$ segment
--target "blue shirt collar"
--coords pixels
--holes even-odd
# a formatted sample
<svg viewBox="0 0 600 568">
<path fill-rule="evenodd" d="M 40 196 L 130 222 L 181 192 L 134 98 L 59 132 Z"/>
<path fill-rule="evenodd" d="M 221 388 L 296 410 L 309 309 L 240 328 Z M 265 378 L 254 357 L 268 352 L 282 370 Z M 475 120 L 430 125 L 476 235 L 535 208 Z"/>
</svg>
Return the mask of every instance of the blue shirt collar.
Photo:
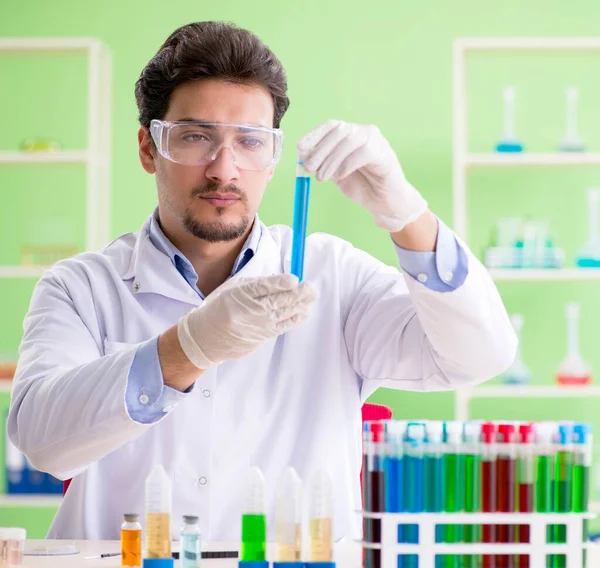
<svg viewBox="0 0 600 568">
<path fill-rule="evenodd" d="M 158 219 L 158 207 L 154 212 L 151 219 L 149 231 L 149 237 L 152 243 L 157 249 L 170 258 L 173 264 L 179 272 L 198 293 L 203 296 L 196 284 L 198 276 L 190 261 L 185 256 L 168 238 L 161 229 Z M 254 255 L 258 247 L 262 232 L 261 222 L 256 214 L 252 229 L 248 237 L 243 246 L 241 251 L 234 264 L 232 275 L 240 271 Z"/>
</svg>

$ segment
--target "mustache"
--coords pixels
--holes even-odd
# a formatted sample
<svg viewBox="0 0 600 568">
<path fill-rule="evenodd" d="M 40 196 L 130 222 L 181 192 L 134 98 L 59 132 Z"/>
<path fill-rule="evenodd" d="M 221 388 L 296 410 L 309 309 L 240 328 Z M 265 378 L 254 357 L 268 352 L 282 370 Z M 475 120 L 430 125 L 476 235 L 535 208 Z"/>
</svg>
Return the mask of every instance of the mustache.
<svg viewBox="0 0 600 568">
<path fill-rule="evenodd" d="M 193 190 L 191 194 L 193 198 L 197 197 L 201 197 L 209 193 L 217 192 L 230 193 L 237 195 L 241 198 L 245 200 L 246 198 L 246 194 L 236 186 L 233 184 L 222 186 L 214 182 L 210 182 L 198 187 Z"/>
</svg>

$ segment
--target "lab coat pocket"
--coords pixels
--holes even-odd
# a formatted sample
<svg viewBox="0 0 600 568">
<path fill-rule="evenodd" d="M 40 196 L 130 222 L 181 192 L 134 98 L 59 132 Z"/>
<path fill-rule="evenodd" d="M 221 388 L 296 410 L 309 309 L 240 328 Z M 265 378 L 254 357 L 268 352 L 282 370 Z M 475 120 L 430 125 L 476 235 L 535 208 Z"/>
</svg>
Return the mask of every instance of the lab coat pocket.
<svg viewBox="0 0 600 568">
<path fill-rule="evenodd" d="M 133 346 L 134 344 L 131 343 L 117 342 L 105 340 L 104 343 L 104 355 L 110 355 L 117 352 L 122 350 Z"/>
</svg>

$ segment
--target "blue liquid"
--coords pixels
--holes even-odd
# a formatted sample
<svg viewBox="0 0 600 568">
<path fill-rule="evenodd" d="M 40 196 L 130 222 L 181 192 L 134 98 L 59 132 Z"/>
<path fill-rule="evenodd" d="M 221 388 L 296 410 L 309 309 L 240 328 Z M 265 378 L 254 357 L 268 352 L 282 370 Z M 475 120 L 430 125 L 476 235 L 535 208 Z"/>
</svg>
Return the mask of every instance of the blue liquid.
<svg viewBox="0 0 600 568">
<path fill-rule="evenodd" d="M 404 508 L 406 512 L 414 513 L 423 512 L 424 508 L 424 459 L 420 457 L 405 456 L 403 461 L 405 462 L 404 495 Z M 411 544 L 418 544 L 418 525 L 405 525 L 402 532 L 403 536 L 403 542 Z M 414 555 L 407 555 L 404 559 L 404 566 L 407 568 L 416 568 L 418 565 L 418 558 Z"/>
<path fill-rule="evenodd" d="M 385 512 L 402 512 L 402 507 L 403 479 L 404 475 L 403 468 L 403 462 L 401 458 L 390 457 L 386 457 L 384 461 L 385 483 Z"/>
<path fill-rule="evenodd" d="M 303 279 L 305 243 L 307 228 L 308 210 L 310 194 L 310 177 L 297 176 L 296 181 L 294 203 L 292 256 L 291 263 L 291 273 L 297 276 L 300 282 Z"/>
<path fill-rule="evenodd" d="M 196 534 L 182 534 L 180 542 L 180 568 L 200 568 L 201 564 L 201 542 L 200 535 Z"/>
</svg>

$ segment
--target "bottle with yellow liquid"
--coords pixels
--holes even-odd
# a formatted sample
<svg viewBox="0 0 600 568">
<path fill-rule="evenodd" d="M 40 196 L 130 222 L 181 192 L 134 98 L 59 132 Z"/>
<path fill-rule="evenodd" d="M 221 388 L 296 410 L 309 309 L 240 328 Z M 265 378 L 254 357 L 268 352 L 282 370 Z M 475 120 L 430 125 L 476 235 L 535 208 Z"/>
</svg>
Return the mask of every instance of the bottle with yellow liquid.
<svg viewBox="0 0 600 568">
<path fill-rule="evenodd" d="M 140 567 L 142 564 L 142 527 L 139 521 L 139 515 L 135 514 L 125 514 L 123 523 L 121 527 L 121 566 L 125 568 Z"/>
<path fill-rule="evenodd" d="M 171 514 L 171 481 L 161 464 L 157 464 L 146 479 L 145 494 L 146 515 L 144 568 L 172 568 L 174 565 L 171 550 L 171 530 L 170 526 Z"/>
<path fill-rule="evenodd" d="M 336 565 L 333 561 L 332 530 L 333 500 L 333 493 L 331 479 L 327 471 L 318 471 L 311 479 L 308 492 L 309 496 L 309 562 L 305 563 L 312 568 L 332 568 Z"/>
<path fill-rule="evenodd" d="M 303 566 L 301 559 L 301 482 L 294 468 L 288 466 L 281 476 L 277 486 L 275 519 L 276 541 L 276 561 L 273 568 L 299 568 Z"/>
</svg>

